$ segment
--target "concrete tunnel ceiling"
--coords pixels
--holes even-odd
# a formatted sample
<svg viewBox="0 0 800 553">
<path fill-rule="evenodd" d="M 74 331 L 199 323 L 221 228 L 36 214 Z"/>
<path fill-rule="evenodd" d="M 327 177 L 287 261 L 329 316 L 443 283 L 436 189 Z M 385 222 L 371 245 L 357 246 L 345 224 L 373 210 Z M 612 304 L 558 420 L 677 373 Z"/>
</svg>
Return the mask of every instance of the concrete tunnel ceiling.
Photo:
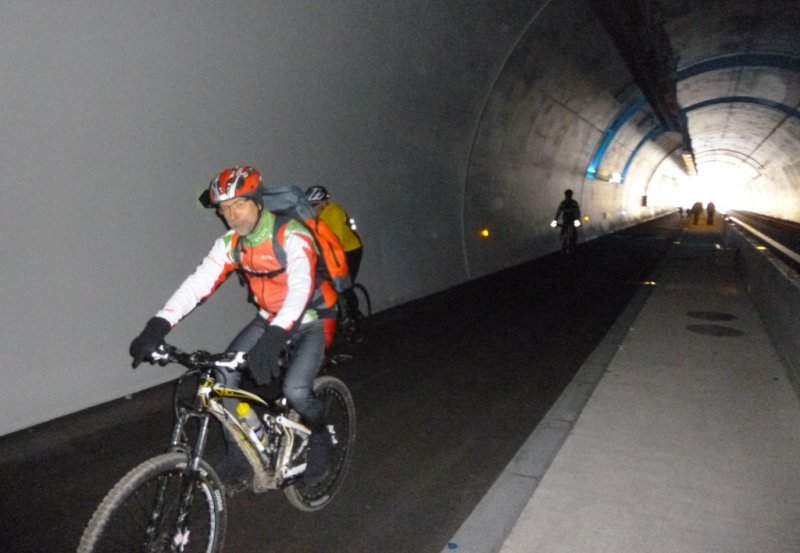
<svg viewBox="0 0 800 553">
<path fill-rule="evenodd" d="M 635 69 L 589 2 L 545 1 L 512 51 L 487 100 L 473 143 L 465 190 L 465 236 L 468 267 L 473 276 L 485 274 L 516 258 L 521 260 L 552 251 L 552 239 L 540 231 L 551 218 L 564 188 L 573 188 L 592 224 L 585 227 L 587 238 L 615 230 L 676 207 L 713 199 L 721 208 L 745 209 L 795 221 L 800 217 L 800 2 L 786 0 L 772 2 L 716 0 L 640 0 L 637 7 L 654 16 L 666 35 L 675 62 L 674 83 L 680 110 L 686 121 L 697 176 L 689 176 L 683 157 L 686 145 L 679 134 L 666 129 L 634 78 Z M 488 228 L 493 239 L 504 243 L 502 254 L 479 234 Z M 627 0 L 595 0 L 594 6 L 632 5 Z"/>
</svg>

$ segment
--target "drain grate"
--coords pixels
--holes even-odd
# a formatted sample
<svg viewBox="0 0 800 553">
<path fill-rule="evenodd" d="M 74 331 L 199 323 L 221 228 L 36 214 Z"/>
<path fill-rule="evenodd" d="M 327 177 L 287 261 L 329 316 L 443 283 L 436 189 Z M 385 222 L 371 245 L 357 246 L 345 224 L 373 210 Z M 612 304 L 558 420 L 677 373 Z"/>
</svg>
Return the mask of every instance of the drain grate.
<svg viewBox="0 0 800 553">
<path fill-rule="evenodd" d="M 738 319 L 736 316 L 728 313 L 713 311 L 691 311 L 687 312 L 687 316 L 694 318 L 712 321 L 730 321 Z"/>
<path fill-rule="evenodd" d="M 737 329 L 715 324 L 696 324 L 692 325 L 688 325 L 687 329 L 696 333 L 711 336 L 725 336 L 729 337 L 736 336 L 742 336 L 744 332 Z"/>
</svg>

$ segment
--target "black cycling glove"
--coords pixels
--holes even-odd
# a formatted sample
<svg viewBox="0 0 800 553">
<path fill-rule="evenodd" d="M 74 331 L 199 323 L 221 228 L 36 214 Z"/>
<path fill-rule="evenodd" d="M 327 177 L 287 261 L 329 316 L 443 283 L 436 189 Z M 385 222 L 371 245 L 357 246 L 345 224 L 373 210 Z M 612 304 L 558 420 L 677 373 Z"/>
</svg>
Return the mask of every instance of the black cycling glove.
<svg viewBox="0 0 800 553">
<path fill-rule="evenodd" d="M 280 374 L 279 358 L 290 336 L 290 332 L 278 326 L 271 325 L 266 328 L 265 333 L 248 353 L 247 357 L 251 375 L 257 385 L 266 385 L 274 378 L 278 378 Z"/>
<path fill-rule="evenodd" d="M 150 356 L 163 341 L 165 337 L 171 329 L 171 325 L 166 319 L 159 317 L 153 317 L 147 323 L 143 330 L 131 343 L 129 351 L 133 359 L 132 367 L 135 368 L 146 358 Z"/>
</svg>

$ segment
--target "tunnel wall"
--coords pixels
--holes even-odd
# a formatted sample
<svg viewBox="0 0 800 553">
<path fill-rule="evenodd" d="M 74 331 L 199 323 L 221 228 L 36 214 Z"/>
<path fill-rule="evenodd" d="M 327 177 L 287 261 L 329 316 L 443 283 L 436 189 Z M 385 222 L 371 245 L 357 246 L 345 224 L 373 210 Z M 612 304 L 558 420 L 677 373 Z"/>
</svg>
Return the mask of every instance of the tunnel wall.
<svg viewBox="0 0 800 553">
<path fill-rule="evenodd" d="M 470 144 L 485 97 L 522 30 L 541 5 L 535 2 L 380 2 L 356 0 L 346 2 L 213 0 L 163 2 L 156 0 L 39 2 L 13 0 L 3 3 L 0 34 L 3 191 L 0 214 L 3 225 L 3 285 L 0 289 L 0 347 L 5 385 L 0 390 L 0 435 L 175 378 L 178 371 L 148 366 L 130 370 L 129 342 L 203 258 L 223 229 L 214 213 L 203 210 L 195 199 L 218 170 L 234 164 L 252 164 L 263 173 L 266 185 L 325 185 L 357 221 L 366 244 L 360 278 L 369 288 L 378 310 L 450 287 L 467 279 L 461 238 L 463 187 Z M 234 277 L 168 336 L 182 348 L 222 349 L 255 313 Z"/>
<path fill-rule="evenodd" d="M 787 375 L 797 394 L 800 398 L 800 316 L 800 278 L 796 272 L 788 269 L 786 265 L 769 252 L 756 250 L 757 243 L 743 231 L 731 225 L 726 225 L 724 239 L 726 246 L 737 251 L 737 266 L 745 281 L 748 292 L 787 370 Z"/>
<path fill-rule="evenodd" d="M 533 20 L 512 51 L 487 99 L 472 147 L 464 194 L 464 236 L 469 278 L 477 277 L 558 250 L 558 232 L 549 227 L 565 189 L 571 188 L 587 220 L 581 229 L 580 240 L 587 240 L 656 215 L 652 207 L 640 205 L 647 182 L 636 172 L 625 184 L 585 179 L 587 165 L 606 129 L 623 105 L 621 99 L 632 79 L 608 36 L 586 2 L 553 1 Z M 624 159 L 640 139 L 631 131 L 617 137 L 609 149 Z"/>
<path fill-rule="evenodd" d="M 598 137 L 619 107 L 614 95 L 631 80 L 608 39 L 584 4 L 565 0 L 530 2 L 346 2 L 160 2 L 149 0 L 112 4 L 86 0 L 50 5 L 14 0 L 5 4 L 0 29 L 4 139 L 0 154 L 6 177 L 0 211 L 9 239 L 2 242 L 4 265 L 0 343 L 8 386 L 0 391 L 0 435 L 175 378 L 180 369 L 144 367 L 131 372 L 127 352 L 130 341 L 204 256 L 223 230 L 217 217 L 195 201 L 214 174 L 227 165 L 252 164 L 263 173 L 266 185 L 326 185 L 356 220 L 366 245 L 359 280 L 367 286 L 378 311 L 553 251 L 558 242 L 548 224 L 565 186 L 573 187 L 589 219 L 580 238 L 587 240 L 650 214 L 624 210 L 635 186 L 582 179 Z M 169 340 L 184 348 L 223 349 L 254 313 L 243 290 L 231 279 L 170 334 Z M 486 214 L 493 242 L 474 242 L 474 230 Z"/>
<path fill-rule="evenodd" d="M 584 184 L 582 175 L 600 133 L 618 106 L 613 94 L 630 78 L 590 12 L 568 0 L 529 2 L 348 3 L 211 1 L 165 3 L 149 0 L 112 4 L 83 0 L 53 5 L 14 0 L 5 4 L 0 29 L 4 139 L 0 154 L 6 177 L 0 211 L 8 239 L 2 242 L 4 265 L 0 343 L 8 386 L 0 391 L 0 435 L 175 378 L 180 370 L 146 367 L 131 372 L 127 352 L 131 339 L 202 259 L 222 229 L 219 220 L 194 200 L 219 169 L 236 164 L 251 164 L 261 170 L 267 185 L 326 185 L 357 221 L 366 245 L 359 280 L 366 284 L 378 311 L 550 252 L 558 242 L 547 225 L 566 185 L 574 188 L 591 222 L 582 230 L 584 240 L 634 222 L 621 208 L 633 189 L 598 181 Z M 184 348 L 222 349 L 254 313 L 233 278 L 168 337 Z M 495 187 L 507 212 L 489 210 L 494 245 L 486 256 L 476 249 L 473 232 L 485 197 Z M 487 146 L 502 142 L 502 155 L 495 160 Z M 494 118 L 515 117 L 512 126 Z M 526 64 L 526 49 L 537 62 Z"/>
</svg>

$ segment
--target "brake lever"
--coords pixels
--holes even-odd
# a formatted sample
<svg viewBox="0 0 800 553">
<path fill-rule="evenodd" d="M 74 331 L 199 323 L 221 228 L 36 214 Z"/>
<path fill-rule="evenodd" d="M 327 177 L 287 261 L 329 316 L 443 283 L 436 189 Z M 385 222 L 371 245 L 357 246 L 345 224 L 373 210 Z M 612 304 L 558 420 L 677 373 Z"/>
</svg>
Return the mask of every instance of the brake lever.
<svg viewBox="0 0 800 553">
<path fill-rule="evenodd" d="M 246 363 L 245 356 L 245 352 L 238 351 L 232 359 L 226 360 L 219 360 L 214 362 L 215 366 L 219 367 L 226 368 L 233 371 L 237 370 L 241 367 Z"/>
<path fill-rule="evenodd" d="M 151 363 L 156 364 L 156 363 L 162 366 L 166 366 L 169 362 L 169 354 L 166 350 L 165 346 L 163 344 L 158 346 L 158 348 L 150 354 L 150 359 Z"/>
</svg>

